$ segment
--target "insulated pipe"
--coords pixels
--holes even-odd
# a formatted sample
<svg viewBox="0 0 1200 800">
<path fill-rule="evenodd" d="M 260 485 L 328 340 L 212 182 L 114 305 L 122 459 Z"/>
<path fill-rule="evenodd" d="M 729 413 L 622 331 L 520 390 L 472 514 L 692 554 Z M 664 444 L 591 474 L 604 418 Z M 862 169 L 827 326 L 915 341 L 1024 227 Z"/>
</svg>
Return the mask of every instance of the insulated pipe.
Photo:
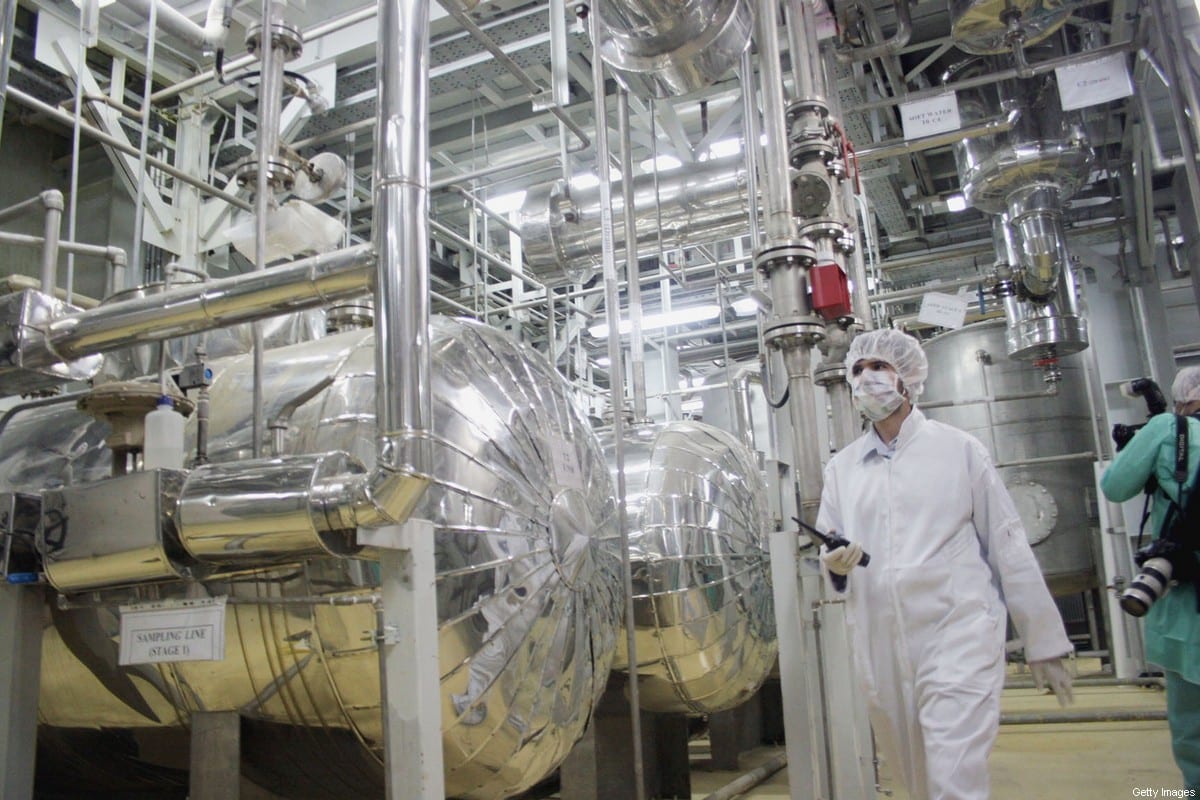
<svg viewBox="0 0 1200 800">
<path fill-rule="evenodd" d="M 299 261 L 267 271 L 247 273 L 201 284 L 188 284 L 157 295 L 106 305 L 62 317 L 46 324 L 43 344 L 22 352 L 23 366 L 43 366 L 144 343 L 160 341 L 319 306 L 336 301 L 360 296 L 370 286 L 375 261 L 373 248 L 364 244 L 352 248 Z"/>
<path fill-rule="evenodd" d="M 1021 117 L 1021 109 L 1012 109 L 1007 113 L 967 127 L 949 132 L 910 140 L 899 139 L 882 142 L 855 152 L 857 159 L 860 163 L 891 158 L 902 155 L 915 153 L 939 147 L 952 145 L 964 140 L 1005 133 L 1013 129 Z"/>
<path fill-rule="evenodd" d="M 861 62 L 876 58 L 897 55 L 909 42 L 912 32 L 912 23 L 908 0 L 895 0 L 897 22 L 896 29 L 892 36 L 882 42 L 860 47 L 854 47 L 839 45 L 835 51 L 837 59 L 844 63 Z"/>
<path fill-rule="evenodd" d="M 817 427 L 815 393 L 812 369 L 812 347 L 798 341 L 795 346 L 783 348 L 782 354 L 788 378 L 789 398 L 787 405 L 794 435 L 794 452 L 801 495 L 801 518 L 810 525 L 815 525 L 820 502 L 822 473 L 819 448 L 814 445 Z"/>
<path fill-rule="evenodd" d="M 203 27 L 196 23 L 162 0 L 121 0 L 122 4 L 148 18 L 153 5 L 158 28 L 163 32 L 181 39 L 194 48 L 215 50 L 223 47 L 232 17 L 232 3 L 225 0 L 211 0 Z"/>
<path fill-rule="evenodd" d="M 430 283 L 430 232 L 428 214 L 429 84 L 430 0 L 389 0 L 379 5 L 377 56 L 378 127 L 375 138 L 374 169 L 374 243 L 379 257 L 375 281 L 376 403 L 378 439 L 377 466 L 368 479 L 360 483 L 355 527 L 373 527 L 404 522 L 424 490 L 433 467 L 429 438 L 432 421 L 432 371 L 429 309 Z"/>
</svg>

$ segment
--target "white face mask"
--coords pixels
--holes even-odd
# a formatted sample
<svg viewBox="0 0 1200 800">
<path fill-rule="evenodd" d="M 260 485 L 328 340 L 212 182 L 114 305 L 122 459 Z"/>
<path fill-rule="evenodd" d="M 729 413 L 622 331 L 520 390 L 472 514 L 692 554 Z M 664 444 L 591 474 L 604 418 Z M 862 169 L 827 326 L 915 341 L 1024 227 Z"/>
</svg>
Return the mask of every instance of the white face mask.
<svg viewBox="0 0 1200 800">
<path fill-rule="evenodd" d="M 898 388 L 898 377 L 894 372 L 879 370 L 865 370 L 853 381 L 853 398 L 856 406 L 870 421 L 877 422 L 888 417 L 900 407 L 904 399 Z"/>
</svg>

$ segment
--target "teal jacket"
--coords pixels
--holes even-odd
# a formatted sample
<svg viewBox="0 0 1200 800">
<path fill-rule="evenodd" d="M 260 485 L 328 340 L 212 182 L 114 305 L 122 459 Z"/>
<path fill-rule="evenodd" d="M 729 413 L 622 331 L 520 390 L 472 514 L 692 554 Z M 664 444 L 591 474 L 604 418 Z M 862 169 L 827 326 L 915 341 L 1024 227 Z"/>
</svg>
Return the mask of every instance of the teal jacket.
<svg viewBox="0 0 1200 800">
<path fill-rule="evenodd" d="M 1152 417 L 1117 456 L 1101 478 L 1101 491 L 1113 502 L 1123 502 L 1138 495 L 1152 474 L 1157 478 L 1159 488 L 1153 498 L 1151 522 L 1147 531 L 1157 539 L 1161 534 L 1163 518 L 1169 505 L 1168 498 L 1179 499 L 1180 487 L 1175 478 L 1175 414 L 1165 413 Z M 1200 621 L 1194 587 L 1189 584 L 1175 584 L 1151 609 L 1145 618 L 1147 660 L 1168 670 L 1180 673 L 1189 682 L 1200 684 Z M 1188 418 L 1188 480 L 1195 476 L 1200 459 L 1200 420 Z M 1200 501 L 1200 488 L 1193 489 L 1193 497 Z"/>
</svg>

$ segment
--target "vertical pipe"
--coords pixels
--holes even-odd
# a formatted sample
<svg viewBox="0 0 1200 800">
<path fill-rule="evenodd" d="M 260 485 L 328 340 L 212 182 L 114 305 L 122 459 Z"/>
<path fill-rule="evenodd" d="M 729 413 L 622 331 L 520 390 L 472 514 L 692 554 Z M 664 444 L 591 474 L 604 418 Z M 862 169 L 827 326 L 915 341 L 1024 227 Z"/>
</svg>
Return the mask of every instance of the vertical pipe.
<svg viewBox="0 0 1200 800">
<path fill-rule="evenodd" d="M 623 212 L 626 259 L 626 277 L 631 327 L 631 377 L 633 396 L 633 415 L 636 422 L 646 418 L 647 408 L 643 334 L 642 327 L 642 307 L 639 264 L 637 254 L 637 235 L 634 202 L 631 131 L 630 126 L 628 92 L 619 88 L 617 94 L 617 104 L 622 178 Z"/>
<path fill-rule="evenodd" d="M 282 88 L 284 61 L 282 52 L 274 46 L 274 23 L 283 19 L 280 15 L 283 6 L 274 0 L 262 0 L 259 51 L 261 64 L 257 116 L 258 127 L 256 132 L 257 162 L 255 208 L 256 249 L 255 256 L 255 270 L 266 270 L 268 228 L 267 221 L 273 199 L 271 176 L 271 165 L 278 152 L 278 128 L 282 102 Z M 261 323 L 255 322 L 252 326 L 253 387 L 252 392 L 252 448 L 255 459 L 261 457 L 264 444 L 263 338 Z"/>
<path fill-rule="evenodd" d="M 153 69 L 156 38 L 156 19 L 157 5 L 152 5 L 150 11 L 147 36 L 147 52 L 140 136 L 137 174 L 133 177 L 137 182 L 135 202 L 135 214 L 133 240 L 133 250 L 131 255 L 130 264 L 138 282 L 142 280 L 142 244 L 145 214 L 143 205 L 144 187 L 146 183 L 146 166 L 151 105 L 151 96 L 153 88 Z M 82 62 L 78 67 L 80 73 L 88 67 Z M 81 75 L 76 78 L 79 84 L 82 80 Z M 73 240 L 75 231 L 69 233 Z"/>
<path fill-rule="evenodd" d="M 411 440 L 413 465 L 420 474 L 429 474 L 426 434 L 432 420 L 429 303 L 428 134 L 429 0 L 385 0 L 380 6 L 377 58 L 378 125 L 374 159 L 374 243 L 378 260 L 375 290 L 376 322 L 376 400 L 382 459 L 393 459 L 400 455 L 386 440 L 396 435 Z"/>
<path fill-rule="evenodd" d="M 755 95 L 754 71 L 750 53 L 751 48 L 747 47 L 741 57 L 739 72 L 739 81 L 742 93 L 745 134 L 744 156 L 746 162 L 747 190 L 750 212 L 749 223 L 750 227 L 751 251 L 755 250 L 761 246 L 761 235 L 758 213 L 759 205 L 757 164 L 756 153 L 759 146 L 758 111 Z M 760 288 L 761 279 L 756 269 L 756 288 Z"/>
<path fill-rule="evenodd" d="M 769 241 L 791 239 L 793 232 L 792 206 L 789 188 L 789 166 L 783 90 L 776 20 L 777 3 L 773 0 L 760 5 L 757 16 L 759 29 L 760 67 L 760 83 L 763 95 L 765 144 L 764 153 L 766 224 L 766 234 Z"/>
<path fill-rule="evenodd" d="M 56 190 L 43 192 L 42 198 L 45 205 L 44 232 L 40 280 L 42 293 L 53 295 L 56 282 L 56 273 L 59 251 L 59 241 L 64 204 L 61 193 Z"/>
<path fill-rule="evenodd" d="M 808 6 L 808 0 L 786 0 L 785 9 L 793 73 L 795 80 L 795 97 L 799 100 L 812 100 L 823 103 L 827 100 L 827 90 L 825 76 L 816 35 L 816 26 Z"/>
<path fill-rule="evenodd" d="M 617 503 L 625 602 L 627 645 L 630 664 L 638 664 L 629 541 L 626 514 L 626 481 L 624 471 L 624 378 L 620 340 L 620 313 L 618 279 L 614 256 L 611 179 L 609 168 L 610 158 L 604 69 L 600 51 L 600 23 L 599 4 L 594 4 L 589 15 L 592 50 L 592 73 L 596 131 L 595 137 L 597 170 L 600 180 L 603 276 L 605 288 L 605 304 L 608 327 L 608 352 L 610 360 L 610 385 L 614 415 L 614 455 L 617 484 Z M 635 798 L 645 800 L 644 774 L 638 678 L 634 675 L 628 683 L 630 706 Z M 625 174 L 623 183 L 630 183 L 630 176 Z"/>
</svg>

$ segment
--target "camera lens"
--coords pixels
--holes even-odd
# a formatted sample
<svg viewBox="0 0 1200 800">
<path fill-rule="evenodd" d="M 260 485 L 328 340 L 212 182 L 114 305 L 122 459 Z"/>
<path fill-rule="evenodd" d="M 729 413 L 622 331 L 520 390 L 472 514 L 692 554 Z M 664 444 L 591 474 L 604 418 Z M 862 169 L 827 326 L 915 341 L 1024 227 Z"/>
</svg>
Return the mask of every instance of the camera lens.
<svg viewBox="0 0 1200 800">
<path fill-rule="evenodd" d="M 1130 585 L 1120 596 L 1120 603 L 1123 610 L 1135 617 L 1144 616 L 1150 608 L 1168 589 L 1173 567 L 1167 558 L 1156 557 L 1148 559 L 1143 565 L 1140 573 L 1135 577 Z"/>
</svg>

